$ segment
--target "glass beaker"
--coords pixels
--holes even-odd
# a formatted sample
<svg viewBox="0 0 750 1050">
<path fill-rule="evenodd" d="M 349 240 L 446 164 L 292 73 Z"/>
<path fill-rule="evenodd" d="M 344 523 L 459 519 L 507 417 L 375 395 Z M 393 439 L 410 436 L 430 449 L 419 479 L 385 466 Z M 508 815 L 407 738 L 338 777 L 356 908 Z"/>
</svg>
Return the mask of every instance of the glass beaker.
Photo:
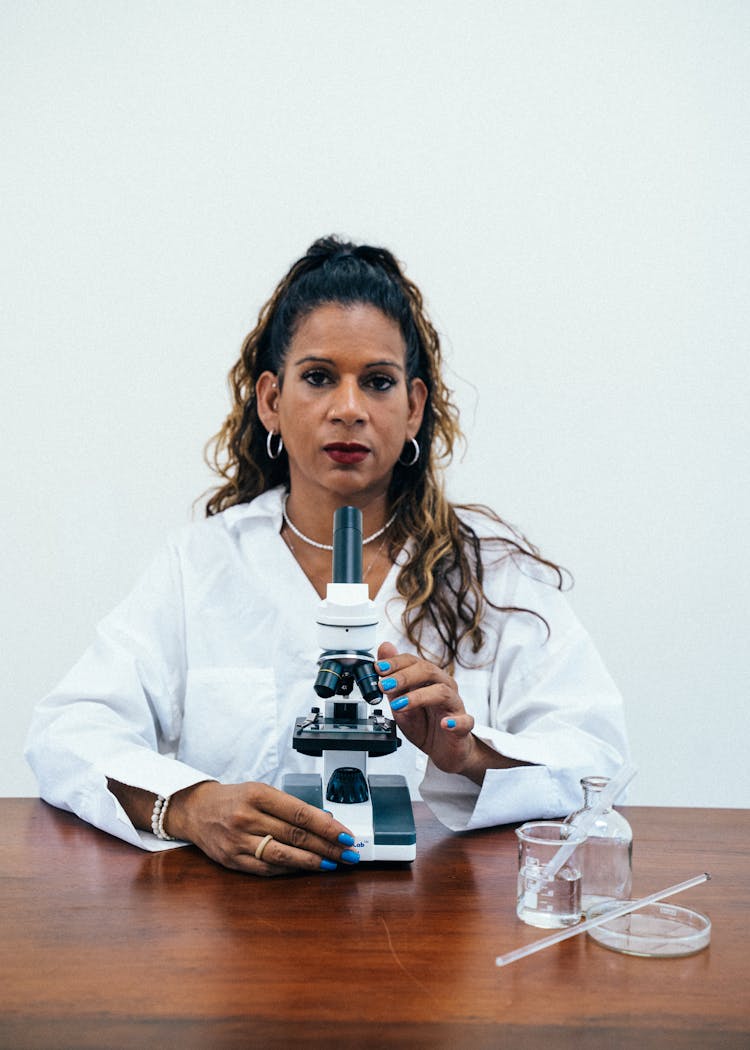
<svg viewBox="0 0 750 1050">
<path fill-rule="evenodd" d="M 595 905 L 609 900 L 630 898 L 632 875 L 632 830 L 626 818 L 611 807 L 601 813 L 589 829 L 585 844 L 577 850 L 582 866 L 581 906 L 584 914 Z M 595 805 L 598 796 L 609 782 L 609 778 L 602 776 L 589 776 L 581 780 L 584 797 L 584 806 L 566 818 L 565 825 L 574 825 L 577 818 Z"/>
<path fill-rule="evenodd" d="M 575 833 L 564 822 L 528 822 L 517 829 L 519 863 L 517 889 L 517 916 L 527 923 L 542 928 L 555 928 L 573 925 L 581 919 L 581 882 L 582 874 L 579 859 L 579 845 L 552 880 L 546 878 L 544 871 L 546 865 L 555 855 L 560 847 L 575 838 Z M 585 838 L 579 835 L 578 842 L 583 843 Z"/>
</svg>

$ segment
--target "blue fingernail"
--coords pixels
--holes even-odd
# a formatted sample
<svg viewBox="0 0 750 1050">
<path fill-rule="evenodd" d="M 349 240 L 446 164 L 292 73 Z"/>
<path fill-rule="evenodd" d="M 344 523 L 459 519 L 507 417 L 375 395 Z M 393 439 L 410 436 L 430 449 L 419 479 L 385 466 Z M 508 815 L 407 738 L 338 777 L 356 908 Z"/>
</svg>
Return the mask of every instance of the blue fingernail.
<svg viewBox="0 0 750 1050">
<path fill-rule="evenodd" d="M 456 724 L 456 720 L 451 718 L 450 717 L 447 721 L 447 727 L 450 728 L 455 728 Z"/>
<path fill-rule="evenodd" d="M 342 844 L 349 846 L 354 846 L 355 840 L 351 835 L 341 832 L 338 837 L 338 841 Z"/>
<path fill-rule="evenodd" d="M 338 867 L 336 863 L 324 858 L 321 861 L 320 866 L 321 870 L 330 871 L 334 870 Z"/>
<path fill-rule="evenodd" d="M 404 708 L 408 705 L 409 701 L 407 697 L 402 697 L 390 703 L 390 705 L 392 710 L 400 710 Z"/>
<path fill-rule="evenodd" d="M 342 860 L 351 863 L 355 863 L 359 862 L 360 858 L 360 854 L 358 852 L 351 850 L 346 850 L 342 852 L 341 857 Z"/>
<path fill-rule="evenodd" d="M 390 678 L 383 679 L 381 683 L 382 688 L 386 691 L 390 690 L 396 687 L 397 683 L 396 678 L 389 677 Z"/>
<path fill-rule="evenodd" d="M 391 666 L 388 661 L 379 661 L 376 665 L 378 670 L 384 672 L 390 670 Z"/>
</svg>

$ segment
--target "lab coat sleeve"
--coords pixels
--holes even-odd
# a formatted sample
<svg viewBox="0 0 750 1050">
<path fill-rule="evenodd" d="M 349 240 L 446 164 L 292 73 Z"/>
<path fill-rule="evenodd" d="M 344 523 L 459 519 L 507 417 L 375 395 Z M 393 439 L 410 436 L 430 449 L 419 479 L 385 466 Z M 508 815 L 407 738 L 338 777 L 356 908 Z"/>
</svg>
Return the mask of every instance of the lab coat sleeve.
<svg viewBox="0 0 750 1050">
<path fill-rule="evenodd" d="M 612 776 L 629 756 L 621 697 L 588 635 L 570 607 L 564 595 L 542 582 L 523 578 L 512 604 L 539 611 L 549 624 L 549 636 L 543 621 L 527 612 L 508 613 L 501 631 L 492 667 L 488 697 L 464 702 L 476 721 L 473 734 L 503 756 L 530 764 L 509 769 L 487 770 L 481 788 L 464 777 L 443 773 L 429 760 L 420 793 L 440 821 L 457 831 L 535 819 L 550 819 L 567 815 L 582 805 L 581 777 L 596 774 Z"/>
<path fill-rule="evenodd" d="M 135 828 L 106 783 L 108 778 L 166 796 L 211 777 L 174 759 L 181 726 L 185 673 L 184 617 L 179 556 L 171 545 L 154 562 L 125 601 L 99 624 L 94 642 L 62 682 L 35 709 L 27 738 L 26 757 L 39 782 L 41 797 L 53 805 L 71 811 L 97 827 L 140 847 L 156 851 L 175 845 Z"/>
</svg>

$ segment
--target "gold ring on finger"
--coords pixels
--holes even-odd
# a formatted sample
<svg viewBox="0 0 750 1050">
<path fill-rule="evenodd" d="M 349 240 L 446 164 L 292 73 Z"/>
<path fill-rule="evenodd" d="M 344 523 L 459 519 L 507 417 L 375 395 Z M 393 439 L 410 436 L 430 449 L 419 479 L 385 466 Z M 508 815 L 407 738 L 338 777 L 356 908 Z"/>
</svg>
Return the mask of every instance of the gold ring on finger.
<svg viewBox="0 0 750 1050">
<path fill-rule="evenodd" d="M 263 854 L 270 841 L 273 841 L 273 835 L 268 834 L 262 838 L 255 850 L 254 855 L 258 860 L 262 860 Z"/>
</svg>

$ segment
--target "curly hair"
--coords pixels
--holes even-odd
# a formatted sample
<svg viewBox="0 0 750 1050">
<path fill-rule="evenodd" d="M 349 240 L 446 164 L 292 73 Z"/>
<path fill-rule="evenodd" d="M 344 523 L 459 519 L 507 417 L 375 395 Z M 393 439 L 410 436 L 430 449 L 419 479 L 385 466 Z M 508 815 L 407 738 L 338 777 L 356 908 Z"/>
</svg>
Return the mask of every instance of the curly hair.
<svg viewBox="0 0 750 1050">
<path fill-rule="evenodd" d="M 221 429 L 206 445 L 206 460 L 223 482 L 206 501 L 206 516 L 211 516 L 233 505 L 248 502 L 269 488 L 290 484 L 286 450 L 275 460 L 266 454 L 266 431 L 258 416 L 255 383 L 264 370 L 278 374 L 281 387 L 285 356 L 299 323 L 317 307 L 329 303 L 373 305 L 399 324 L 406 347 L 407 384 L 418 377 L 425 383 L 428 394 L 417 440 L 420 450 L 415 464 L 395 464 L 388 494 L 391 510 L 396 516 L 388 535 L 390 557 L 405 549 L 396 585 L 404 603 L 404 630 L 409 641 L 422 656 L 438 660 L 443 666 L 468 665 L 466 648 L 476 655 L 484 643 L 483 622 L 488 606 L 503 612 L 532 611 L 494 605 L 484 593 L 484 558 L 488 541 L 500 544 L 505 555 L 528 557 L 551 569 L 562 587 L 562 572 L 487 507 L 453 504 L 446 498 L 441 470 L 451 461 L 456 443 L 463 440 L 456 406 L 442 376 L 442 358 L 439 335 L 427 316 L 421 292 L 407 276 L 392 253 L 383 248 L 354 244 L 329 235 L 314 242 L 303 257 L 294 263 L 261 310 L 256 325 L 243 342 L 239 358 L 228 373 L 233 405 Z M 459 511 L 475 510 L 503 527 L 507 535 L 481 538 Z M 437 637 L 439 652 L 428 651 L 427 636 Z"/>
</svg>

